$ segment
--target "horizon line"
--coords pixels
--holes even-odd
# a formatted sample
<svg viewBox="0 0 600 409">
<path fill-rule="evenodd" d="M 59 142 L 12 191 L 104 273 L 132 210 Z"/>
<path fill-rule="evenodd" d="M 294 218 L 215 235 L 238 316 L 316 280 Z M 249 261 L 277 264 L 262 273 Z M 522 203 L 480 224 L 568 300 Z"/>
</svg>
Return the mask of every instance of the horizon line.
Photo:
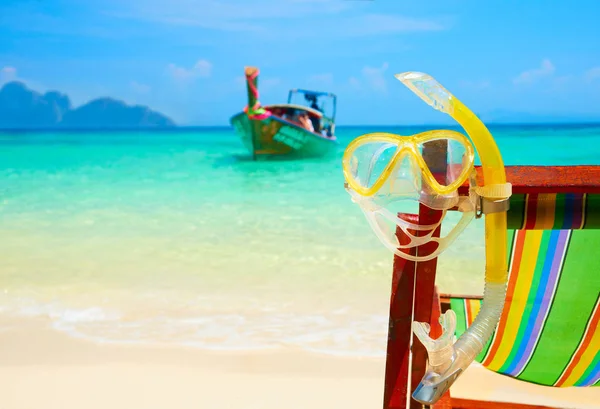
<svg viewBox="0 0 600 409">
<path fill-rule="evenodd" d="M 166 132 L 174 130 L 215 129 L 233 129 L 233 125 L 177 125 L 166 127 L 69 127 L 63 127 L 59 126 L 53 127 L 39 127 L 23 128 L 19 127 L 11 128 L 0 128 L 0 132 L 20 132 L 35 131 L 39 132 L 46 131 L 110 131 L 161 131 Z M 521 126 L 564 126 L 569 125 L 600 126 L 600 120 L 582 121 L 567 121 L 547 122 L 487 122 L 486 126 L 498 127 Z M 356 128 L 377 127 L 381 128 L 386 127 L 401 127 L 405 128 L 414 127 L 462 127 L 458 124 L 420 123 L 422 124 L 364 124 L 336 125 L 336 128 Z"/>
</svg>

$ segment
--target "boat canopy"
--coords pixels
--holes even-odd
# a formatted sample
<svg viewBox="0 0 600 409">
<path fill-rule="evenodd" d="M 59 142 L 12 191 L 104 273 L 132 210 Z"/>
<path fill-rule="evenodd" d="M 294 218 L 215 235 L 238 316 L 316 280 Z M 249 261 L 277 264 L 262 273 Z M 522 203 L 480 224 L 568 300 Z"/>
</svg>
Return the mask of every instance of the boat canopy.
<svg viewBox="0 0 600 409">
<path fill-rule="evenodd" d="M 292 103 L 305 105 L 315 110 L 320 112 L 332 122 L 335 123 L 336 105 L 337 97 L 334 93 L 314 91 L 301 89 L 290 89 L 288 96 L 288 104 L 292 104 Z"/>
<path fill-rule="evenodd" d="M 292 104 L 272 104 L 264 107 L 270 110 L 279 108 L 280 109 L 293 109 L 305 111 L 310 113 L 314 115 L 319 118 L 321 118 L 324 116 L 322 112 L 318 110 L 308 107 L 304 105 Z"/>
</svg>

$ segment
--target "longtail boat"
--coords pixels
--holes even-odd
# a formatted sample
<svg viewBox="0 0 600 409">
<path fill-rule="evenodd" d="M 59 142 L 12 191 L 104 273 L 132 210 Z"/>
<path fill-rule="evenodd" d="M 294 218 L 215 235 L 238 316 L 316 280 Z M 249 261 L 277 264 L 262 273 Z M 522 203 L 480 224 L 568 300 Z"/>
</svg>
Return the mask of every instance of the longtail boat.
<svg viewBox="0 0 600 409">
<path fill-rule="evenodd" d="M 293 89 L 289 91 L 287 103 L 262 106 L 259 101 L 258 84 L 259 69 L 255 67 L 245 67 L 245 73 L 247 88 L 248 104 L 243 111 L 233 116 L 230 121 L 241 138 L 243 143 L 255 159 L 260 156 L 284 155 L 301 157 L 322 156 L 334 150 L 338 144 L 335 135 L 335 129 L 336 95 L 331 93 L 297 89 Z"/>
</svg>

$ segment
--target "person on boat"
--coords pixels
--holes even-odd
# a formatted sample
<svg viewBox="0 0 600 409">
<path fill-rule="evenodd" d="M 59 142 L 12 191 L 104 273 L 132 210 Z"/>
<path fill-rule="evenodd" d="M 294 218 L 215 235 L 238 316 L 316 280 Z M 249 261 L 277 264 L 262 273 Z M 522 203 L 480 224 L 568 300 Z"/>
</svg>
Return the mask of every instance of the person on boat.
<svg viewBox="0 0 600 409">
<path fill-rule="evenodd" d="M 284 119 L 285 119 L 291 122 L 297 122 L 296 112 L 294 109 L 290 108 L 287 108 L 284 115 Z"/>
<path fill-rule="evenodd" d="M 317 102 L 317 98 L 315 95 L 307 94 L 305 97 L 306 100 L 310 102 L 310 106 L 311 108 L 320 112 L 322 112 L 322 111 Z"/>
<path fill-rule="evenodd" d="M 307 112 L 303 112 L 298 115 L 298 122 L 306 129 L 314 133 L 314 129 L 313 124 L 309 118 Z"/>
</svg>

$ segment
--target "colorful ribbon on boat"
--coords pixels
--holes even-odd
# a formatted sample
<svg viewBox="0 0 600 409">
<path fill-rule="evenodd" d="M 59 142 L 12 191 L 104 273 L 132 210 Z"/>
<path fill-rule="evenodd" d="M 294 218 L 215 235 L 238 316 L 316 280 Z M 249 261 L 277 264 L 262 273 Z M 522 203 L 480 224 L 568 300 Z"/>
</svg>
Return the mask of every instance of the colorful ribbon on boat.
<svg viewBox="0 0 600 409">
<path fill-rule="evenodd" d="M 247 82 L 251 93 L 256 100 L 255 104 L 251 107 L 247 106 L 243 109 L 250 119 L 260 120 L 268 118 L 271 114 L 270 112 L 261 107 L 260 103 L 258 99 L 259 97 L 258 90 L 254 83 L 254 81 L 258 75 L 258 70 L 255 70 L 251 75 L 247 76 Z"/>
</svg>

